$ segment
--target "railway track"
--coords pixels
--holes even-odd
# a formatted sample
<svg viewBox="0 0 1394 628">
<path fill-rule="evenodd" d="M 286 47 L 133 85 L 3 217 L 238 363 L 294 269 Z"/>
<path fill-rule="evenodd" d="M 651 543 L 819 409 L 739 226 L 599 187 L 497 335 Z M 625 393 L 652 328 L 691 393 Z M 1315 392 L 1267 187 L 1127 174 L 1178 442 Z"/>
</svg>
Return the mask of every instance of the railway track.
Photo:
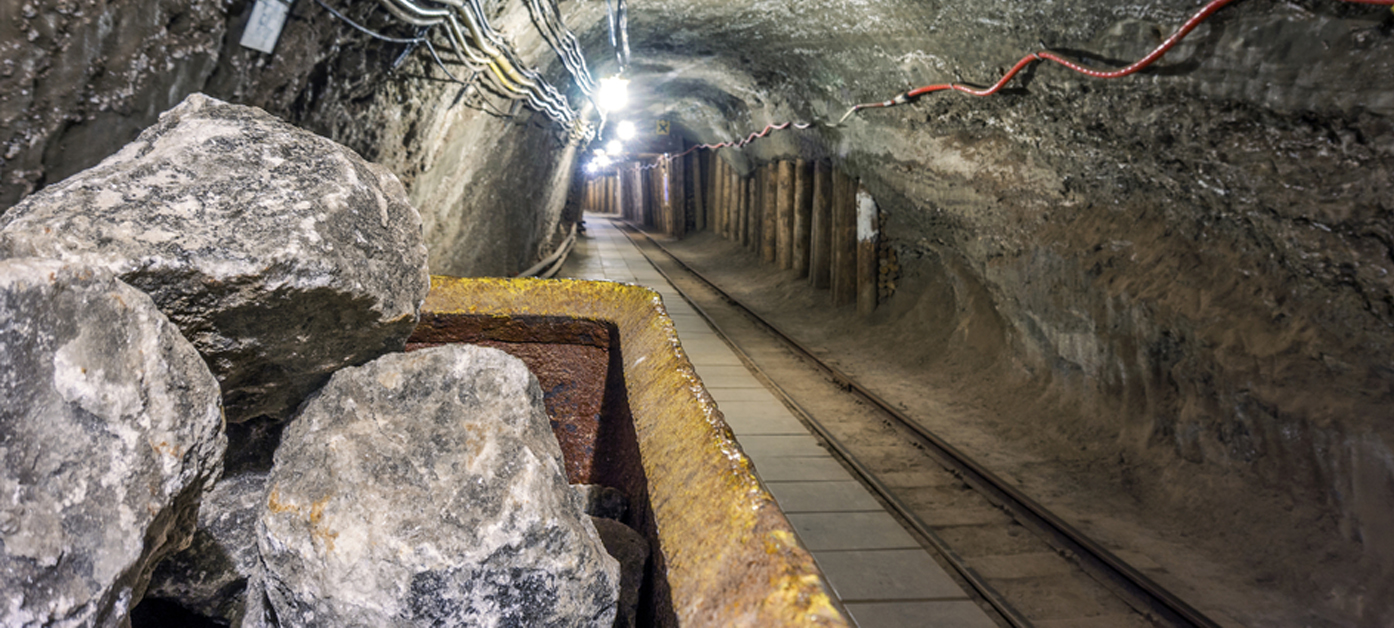
<svg viewBox="0 0 1394 628">
<path fill-rule="evenodd" d="M 819 435 L 827 447 L 971 590 L 996 611 L 1000 623 L 1018 628 L 1068 626 L 1163 626 L 1215 628 L 1219 625 L 1110 551 L 942 439 L 742 303 L 669 252 L 659 241 L 631 226 L 620 224 L 621 230 L 730 345 L 745 364 Z"/>
</svg>

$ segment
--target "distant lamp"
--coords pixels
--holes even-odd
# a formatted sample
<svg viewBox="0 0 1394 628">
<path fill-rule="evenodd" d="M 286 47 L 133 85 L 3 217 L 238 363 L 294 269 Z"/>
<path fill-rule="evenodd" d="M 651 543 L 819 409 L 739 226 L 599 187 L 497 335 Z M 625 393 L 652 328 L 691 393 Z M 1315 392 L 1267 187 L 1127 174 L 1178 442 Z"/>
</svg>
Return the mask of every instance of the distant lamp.
<svg viewBox="0 0 1394 628">
<path fill-rule="evenodd" d="M 631 121 L 621 121 L 618 125 L 616 131 L 619 138 L 627 141 L 632 139 L 636 136 L 637 132 L 635 124 Z"/>
<path fill-rule="evenodd" d="M 610 155 L 618 155 L 624 152 L 624 148 L 623 143 L 618 140 L 611 140 L 606 144 L 605 149 L 606 153 Z"/>
<path fill-rule="evenodd" d="M 607 112 L 621 111 L 628 106 L 628 80 L 617 77 L 601 79 L 596 101 L 600 108 Z"/>
<path fill-rule="evenodd" d="M 602 155 L 595 158 L 591 163 L 599 168 L 607 168 L 612 164 L 612 160 L 608 156 Z"/>
</svg>

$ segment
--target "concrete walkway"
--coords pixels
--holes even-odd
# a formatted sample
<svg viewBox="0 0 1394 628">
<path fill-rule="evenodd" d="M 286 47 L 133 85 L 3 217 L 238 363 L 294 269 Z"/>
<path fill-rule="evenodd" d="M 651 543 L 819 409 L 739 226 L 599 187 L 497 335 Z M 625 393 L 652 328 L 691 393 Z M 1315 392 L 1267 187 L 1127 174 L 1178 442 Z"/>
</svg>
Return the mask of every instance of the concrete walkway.
<svg viewBox="0 0 1394 628">
<path fill-rule="evenodd" d="M 586 234 L 579 239 L 559 277 L 636 283 L 658 291 L 674 321 L 683 346 L 746 453 L 751 457 L 761 480 L 776 499 L 829 580 L 835 592 L 860 628 L 992 628 L 996 625 L 943 570 L 903 527 L 823 448 L 809 430 L 741 364 L 740 360 L 683 298 L 605 216 L 586 215 Z"/>
</svg>

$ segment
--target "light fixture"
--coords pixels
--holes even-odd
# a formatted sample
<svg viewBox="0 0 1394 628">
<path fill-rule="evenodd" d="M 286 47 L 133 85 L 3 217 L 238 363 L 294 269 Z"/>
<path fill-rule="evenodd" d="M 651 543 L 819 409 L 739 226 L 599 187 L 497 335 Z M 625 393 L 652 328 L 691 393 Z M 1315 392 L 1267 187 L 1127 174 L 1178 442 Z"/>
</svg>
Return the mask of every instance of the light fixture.
<svg viewBox="0 0 1394 628">
<path fill-rule="evenodd" d="M 596 165 L 600 168 L 604 168 L 608 167 L 612 164 L 612 160 L 607 156 L 603 155 L 595 158 L 591 163 Z"/>
<path fill-rule="evenodd" d="M 616 130 L 618 137 L 623 140 L 631 140 L 636 136 L 637 130 L 634 123 L 626 120 L 618 123 Z"/>
<path fill-rule="evenodd" d="M 619 155 L 625 150 L 622 142 L 618 140 L 610 140 L 605 147 L 606 153 L 610 155 Z"/>
<path fill-rule="evenodd" d="M 601 79 L 599 89 L 596 93 L 597 104 L 603 111 L 610 112 L 623 110 L 628 104 L 628 80 L 617 77 Z"/>
</svg>

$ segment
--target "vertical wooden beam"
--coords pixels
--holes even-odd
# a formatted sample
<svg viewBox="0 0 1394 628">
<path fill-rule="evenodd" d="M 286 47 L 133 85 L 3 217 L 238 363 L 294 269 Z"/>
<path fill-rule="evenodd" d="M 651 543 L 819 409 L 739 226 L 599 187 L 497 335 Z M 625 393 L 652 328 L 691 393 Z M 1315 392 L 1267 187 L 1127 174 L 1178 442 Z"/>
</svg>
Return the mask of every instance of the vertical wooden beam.
<svg viewBox="0 0 1394 628">
<path fill-rule="evenodd" d="M 758 189 L 756 171 L 752 171 L 751 176 L 742 178 L 741 184 L 742 196 L 741 223 L 742 233 L 741 242 L 742 246 L 749 249 L 752 239 L 752 217 L 755 212 L 755 193 Z"/>
<path fill-rule="evenodd" d="M 807 161 L 798 160 L 794 165 L 793 222 L 792 241 L 792 267 L 801 278 L 809 275 L 809 266 L 812 200 L 813 184 L 812 171 Z"/>
<path fill-rule="evenodd" d="M 655 193 L 657 177 L 654 169 L 642 169 L 640 171 L 646 184 L 646 195 L 645 210 L 643 224 L 647 227 L 651 228 L 658 225 L 659 209 L 659 196 Z"/>
<path fill-rule="evenodd" d="M 740 181 L 734 173 L 734 167 L 728 163 L 727 168 L 728 192 L 727 190 L 729 214 L 728 232 L 732 242 L 740 243 L 740 208 L 741 190 Z"/>
<path fill-rule="evenodd" d="M 613 201 L 613 177 L 607 175 L 602 180 L 601 200 L 602 204 L 602 213 L 611 214 L 617 213 Z"/>
<path fill-rule="evenodd" d="M 717 219 L 718 232 L 726 239 L 730 239 L 731 212 L 730 199 L 730 184 L 729 173 L 726 162 L 713 152 L 711 160 L 713 176 L 716 182 Z"/>
<path fill-rule="evenodd" d="M 762 236 L 761 257 L 764 262 L 772 264 L 777 262 L 778 210 L 777 206 L 778 196 L 779 169 L 777 162 L 769 162 L 764 168 L 765 176 L 763 181 L 762 196 Z"/>
<path fill-rule="evenodd" d="M 657 200 L 658 216 L 658 230 L 665 235 L 671 236 L 673 231 L 672 225 L 673 219 L 675 200 L 672 188 L 672 180 L 671 163 L 663 158 L 656 161 L 657 168 L 651 170 Z"/>
<path fill-rule="evenodd" d="M 856 281 L 856 180 L 836 169 L 833 174 L 832 243 L 831 287 L 834 306 L 841 306 L 855 302 L 857 294 Z"/>
<path fill-rule="evenodd" d="M 692 214 L 694 219 L 693 224 L 694 231 L 699 232 L 707 229 L 708 219 L 707 203 L 710 197 L 707 193 L 704 175 L 706 170 L 703 165 L 704 152 L 700 151 L 691 154 L 686 157 L 690 184 L 693 194 Z"/>
<path fill-rule="evenodd" d="M 810 227 L 810 252 L 809 275 L 810 285 L 816 289 L 826 289 L 830 287 L 831 249 L 831 238 L 832 176 L 829 164 L 821 160 L 814 163 L 813 182 L 813 197 Z"/>
<path fill-rule="evenodd" d="M 754 252 L 759 257 L 760 243 L 759 229 L 760 225 L 760 194 L 763 188 L 761 174 L 761 170 L 758 166 L 751 171 L 748 181 L 749 187 L 747 191 L 748 203 L 746 219 L 747 238 L 745 242 L 746 247 Z"/>
<path fill-rule="evenodd" d="M 793 267 L 794 217 L 794 202 L 795 174 L 793 162 L 785 160 L 778 162 L 776 189 L 776 260 L 780 269 L 789 269 Z"/>
<path fill-rule="evenodd" d="M 859 187 L 857 193 L 856 237 L 857 241 L 857 305 L 859 314 L 864 316 L 872 313 L 877 306 L 879 272 L 879 226 L 878 207 L 873 198 L 863 187 Z"/>
<path fill-rule="evenodd" d="M 689 177 L 687 171 L 685 158 L 675 158 L 670 161 L 670 165 L 673 176 L 674 212 L 673 236 L 680 239 L 686 237 L 688 232 L 687 227 L 689 217 L 694 211 L 689 201 L 688 186 Z"/>
<path fill-rule="evenodd" d="M 770 172 L 768 165 L 759 167 L 756 183 L 757 187 L 755 192 L 756 206 L 755 218 L 752 224 L 753 233 L 752 238 L 752 250 L 763 262 L 764 258 L 764 251 L 765 219 L 767 206 L 766 193 L 768 189 L 767 183 Z"/>
</svg>

